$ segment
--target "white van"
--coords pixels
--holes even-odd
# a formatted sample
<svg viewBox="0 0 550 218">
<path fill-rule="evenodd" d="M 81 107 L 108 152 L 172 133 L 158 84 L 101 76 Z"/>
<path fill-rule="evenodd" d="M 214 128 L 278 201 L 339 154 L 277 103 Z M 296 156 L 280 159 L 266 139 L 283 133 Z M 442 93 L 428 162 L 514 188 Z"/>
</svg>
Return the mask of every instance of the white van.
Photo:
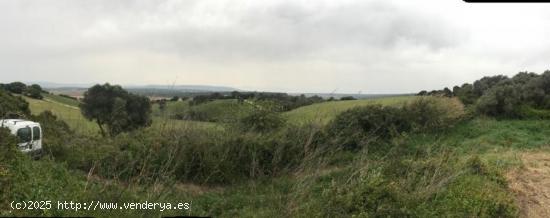
<svg viewBox="0 0 550 218">
<path fill-rule="evenodd" d="M 39 123 L 26 120 L 16 119 L 6 119 L 4 120 L 0 120 L 0 128 L 8 128 L 12 134 L 18 137 L 19 141 L 17 145 L 18 149 L 24 153 L 28 153 L 33 155 L 40 155 L 42 151 L 42 131 L 41 127 Z"/>
</svg>

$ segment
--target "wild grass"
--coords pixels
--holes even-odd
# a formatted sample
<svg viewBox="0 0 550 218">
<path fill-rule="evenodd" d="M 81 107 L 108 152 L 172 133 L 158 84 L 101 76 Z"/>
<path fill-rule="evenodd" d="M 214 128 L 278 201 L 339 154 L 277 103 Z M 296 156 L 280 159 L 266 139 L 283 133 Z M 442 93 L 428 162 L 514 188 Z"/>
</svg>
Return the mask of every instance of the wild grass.
<svg viewBox="0 0 550 218">
<path fill-rule="evenodd" d="M 77 106 L 69 105 L 62 102 L 70 102 L 71 99 L 59 96 L 55 98 L 49 98 L 47 95 L 43 100 L 31 99 L 33 98 L 24 97 L 29 104 L 30 109 L 32 114 L 36 115 L 41 113 L 45 111 L 50 111 L 59 118 L 64 121 L 74 130 L 80 133 L 90 135 L 94 135 L 98 134 L 99 130 L 98 126 L 94 123 L 88 120 L 81 114 L 80 110 Z"/>
<path fill-rule="evenodd" d="M 25 171 L 15 192 L 22 193 L 17 199 L 66 198 L 83 201 L 94 200 L 123 202 L 150 201 L 192 202 L 192 211 L 95 211 L 91 212 L 51 211 L 17 211 L 17 215 L 150 217 L 166 215 L 184 215 L 226 217 L 365 217 L 375 216 L 408 217 L 504 217 L 517 215 L 517 208 L 502 176 L 504 172 L 522 164 L 515 154 L 527 150 L 538 150 L 550 144 L 550 123 L 543 120 L 497 120 L 483 117 L 465 120 L 451 127 L 434 131 L 405 133 L 388 141 L 372 143 L 358 151 L 331 149 L 319 143 L 319 132 L 323 129 L 313 122 L 328 123 L 342 111 L 355 107 L 374 103 L 399 104 L 415 97 L 399 97 L 385 99 L 331 102 L 307 106 L 285 113 L 290 122 L 282 129 L 268 133 L 240 132 L 220 123 L 171 120 L 167 115 L 171 109 L 177 111 L 188 106 L 183 102 L 169 103 L 166 112 L 155 114 L 153 127 L 109 139 L 101 140 L 69 136 L 68 143 L 60 152 L 68 152 L 65 156 L 51 156 L 35 162 L 22 158 L 13 170 Z M 80 111 L 66 111 L 67 107 L 47 101 L 28 100 L 33 111 L 50 109 L 62 119 L 67 119 L 66 114 Z M 212 114 L 222 113 L 225 103 L 214 106 Z M 174 171 L 171 166 L 180 166 L 179 171 Z M 31 178 L 39 172 L 38 180 Z M 80 128 L 77 124 L 70 128 Z"/>
</svg>

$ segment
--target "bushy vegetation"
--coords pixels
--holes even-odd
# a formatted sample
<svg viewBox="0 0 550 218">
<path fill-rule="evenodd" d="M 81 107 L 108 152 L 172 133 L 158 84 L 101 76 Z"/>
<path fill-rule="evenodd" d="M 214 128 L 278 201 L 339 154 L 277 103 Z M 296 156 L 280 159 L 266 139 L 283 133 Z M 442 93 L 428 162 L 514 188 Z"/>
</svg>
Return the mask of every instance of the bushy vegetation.
<svg viewBox="0 0 550 218">
<path fill-rule="evenodd" d="M 151 125 L 151 105 L 148 98 L 129 93 L 118 85 L 112 86 L 108 83 L 103 85 L 96 85 L 92 87 L 84 93 L 84 98 L 80 106 L 83 115 L 88 119 L 96 122 L 104 137 L 107 133 L 111 136 L 114 136 L 123 132 L 134 130 L 142 127 Z"/>
<path fill-rule="evenodd" d="M 363 143 L 380 139 L 387 139 L 401 135 L 409 132 L 432 131 L 447 128 L 459 121 L 465 113 L 464 107 L 458 100 L 439 97 L 425 97 L 423 98 L 418 98 L 400 106 L 385 106 L 377 104 L 353 108 L 338 115 L 329 125 L 329 130 L 328 137 L 347 148 L 354 149 L 361 148 Z"/>
<path fill-rule="evenodd" d="M 515 217 L 518 211 L 502 173 L 515 163 L 513 158 L 502 155 L 503 150 L 515 153 L 514 149 L 533 148 L 550 143 L 550 124 L 542 121 L 504 121 L 468 116 L 461 97 L 410 97 L 370 101 L 364 100 L 327 102 L 313 105 L 283 114 L 280 102 L 267 100 L 219 100 L 191 106 L 182 101 L 166 102 L 166 108 L 158 114 L 203 107 L 200 111 L 209 111 L 205 119 L 230 114 L 226 102 L 246 107 L 234 122 L 219 129 L 197 128 L 186 123 L 176 128 L 138 128 L 103 137 L 83 133 L 61 121 L 55 112 L 29 113 L 28 106 L 23 106 L 24 99 L 0 91 L 0 97 L 7 98 L 0 105 L 41 123 L 43 128 L 45 156 L 36 162 L 12 148 L 0 150 L 0 185 L 11 190 L 0 194 L 0 215 L 35 216 L 141 216 L 182 215 L 181 211 L 33 211 L 18 211 L 8 214 L 5 202 L 13 200 L 69 199 L 77 201 L 103 200 L 108 202 L 173 201 L 193 201 L 191 215 L 225 217 L 269 217 L 278 216 L 325 217 Z M 326 123 L 307 122 L 298 124 L 289 119 L 302 118 L 307 115 L 328 118 Z M 533 116 L 544 116 L 544 110 L 534 104 L 520 110 Z M 15 139 L 0 128 L 0 145 L 10 147 Z M 475 98 L 475 106 L 503 80 L 488 88 L 480 88 L 484 94 Z M 455 90 L 465 96 L 476 94 L 473 89 Z M 156 116 L 159 121 L 171 118 Z M 329 108 L 319 112 L 320 107 Z"/>
<path fill-rule="evenodd" d="M 239 103 L 243 103 L 245 100 L 254 101 L 268 101 L 275 102 L 280 106 L 282 111 L 289 111 L 296 108 L 317 103 L 324 102 L 323 98 L 316 96 L 307 97 L 303 94 L 298 96 L 292 96 L 285 93 L 278 93 L 256 92 L 241 92 L 235 91 L 228 94 L 216 93 L 212 93 L 208 95 L 202 95 L 194 96 L 190 102 L 189 101 L 190 105 L 197 105 L 209 102 L 216 100 L 227 99 L 234 99 L 239 101 Z"/>
<path fill-rule="evenodd" d="M 42 99 L 43 97 L 42 93 L 47 93 L 47 92 L 43 90 L 41 86 L 36 84 L 33 84 L 29 86 L 21 82 L 11 82 L 13 83 L 5 84 L 0 84 L 0 89 L 3 89 L 14 94 L 20 94 L 36 99 Z"/>
<path fill-rule="evenodd" d="M 237 122 L 242 118 L 250 114 L 254 109 L 254 105 L 250 102 L 239 102 L 236 100 L 230 99 L 225 100 L 218 100 L 210 102 L 192 106 L 183 106 L 180 104 L 178 104 L 179 108 L 174 108 L 171 113 L 173 118 L 181 120 L 186 120 L 201 121 L 223 123 L 233 123 Z"/>
<path fill-rule="evenodd" d="M 28 116 L 30 114 L 29 105 L 25 100 L 20 97 L 17 97 L 8 92 L 1 89 L 0 90 L 0 118 L 15 118 Z"/>
<path fill-rule="evenodd" d="M 472 84 L 465 84 L 460 87 L 456 85 L 451 93 L 447 87 L 443 90 L 435 90 L 430 92 L 422 91 L 417 95 L 436 95 L 449 97 L 456 96 L 466 105 L 471 105 L 480 114 L 501 118 L 537 118 L 537 119 L 550 117 L 550 77 L 550 71 L 545 71 L 542 75 L 526 72 L 520 72 L 511 78 L 501 75 L 486 77 L 476 81 Z"/>
</svg>

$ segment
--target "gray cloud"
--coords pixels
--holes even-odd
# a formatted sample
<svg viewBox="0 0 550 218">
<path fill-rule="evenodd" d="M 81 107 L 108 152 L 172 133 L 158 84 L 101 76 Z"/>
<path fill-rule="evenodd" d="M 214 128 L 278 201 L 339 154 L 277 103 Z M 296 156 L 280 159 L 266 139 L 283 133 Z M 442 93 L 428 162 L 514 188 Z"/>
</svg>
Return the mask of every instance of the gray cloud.
<svg viewBox="0 0 550 218">
<path fill-rule="evenodd" d="M 530 28 L 524 24 L 538 18 L 538 12 L 513 25 L 498 24 L 496 20 L 514 18 L 499 9 L 492 11 L 500 13 L 496 18 L 475 20 L 462 18 L 468 14 L 484 19 L 485 9 L 469 8 L 459 3 L 432 1 L 433 5 L 415 6 L 403 1 L 305 1 L 216 1 L 212 0 L 160 1 L 106 1 L 47 0 L 43 1 L 0 1 L 0 81 L 23 80 L 44 80 L 56 82 L 74 82 L 75 78 L 93 81 L 110 81 L 116 83 L 159 83 L 176 77 L 183 78 L 181 83 L 193 83 L 216 84 L 283 91 L 331 91 L 337 88 L 347 92 L 361 90 L 365 92 L 405 92 L 440 87 L 475 79 L 487 70 L 499 71 L 508 68 L 512 72 L 524 67 L 541 68 L 541 58 L 523 53 L 525 57 L 518 58 L 518 51 L 532 51 L 538 54 L 548 54 L 548 44 L 510 32 L 519 28 Z M 493 37 L 497 33 L 509 34 L 500 38 Z M 509 42 L 517 42 L 515 46 L 507 46 Z M 399 84 L 395 85 L 393 78 L 398 78 Z M 444 11 L 451 8 L 457 11 Z"/>
</svg>

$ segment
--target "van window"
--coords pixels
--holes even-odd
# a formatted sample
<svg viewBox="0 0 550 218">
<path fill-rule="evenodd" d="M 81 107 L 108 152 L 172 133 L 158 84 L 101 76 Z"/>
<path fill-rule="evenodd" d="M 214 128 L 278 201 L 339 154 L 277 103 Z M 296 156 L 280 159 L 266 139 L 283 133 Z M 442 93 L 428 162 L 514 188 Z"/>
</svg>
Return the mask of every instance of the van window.
<svg viewBox="0 0 550 218">
<path fill-rule="evenodd" d="M 17 131 L 17 135 L 20 141 L 20 143 L 27 142 L 31 141 L 31 129 L 28 127 L 24 127 L 26 128 L 22 128 Z"/>
<path fill-rule="evenodd" d="M 38 127 L 33 127 L 33 140 L 40 140 L 41 132 L 40 128 Z"/>
</svg>

